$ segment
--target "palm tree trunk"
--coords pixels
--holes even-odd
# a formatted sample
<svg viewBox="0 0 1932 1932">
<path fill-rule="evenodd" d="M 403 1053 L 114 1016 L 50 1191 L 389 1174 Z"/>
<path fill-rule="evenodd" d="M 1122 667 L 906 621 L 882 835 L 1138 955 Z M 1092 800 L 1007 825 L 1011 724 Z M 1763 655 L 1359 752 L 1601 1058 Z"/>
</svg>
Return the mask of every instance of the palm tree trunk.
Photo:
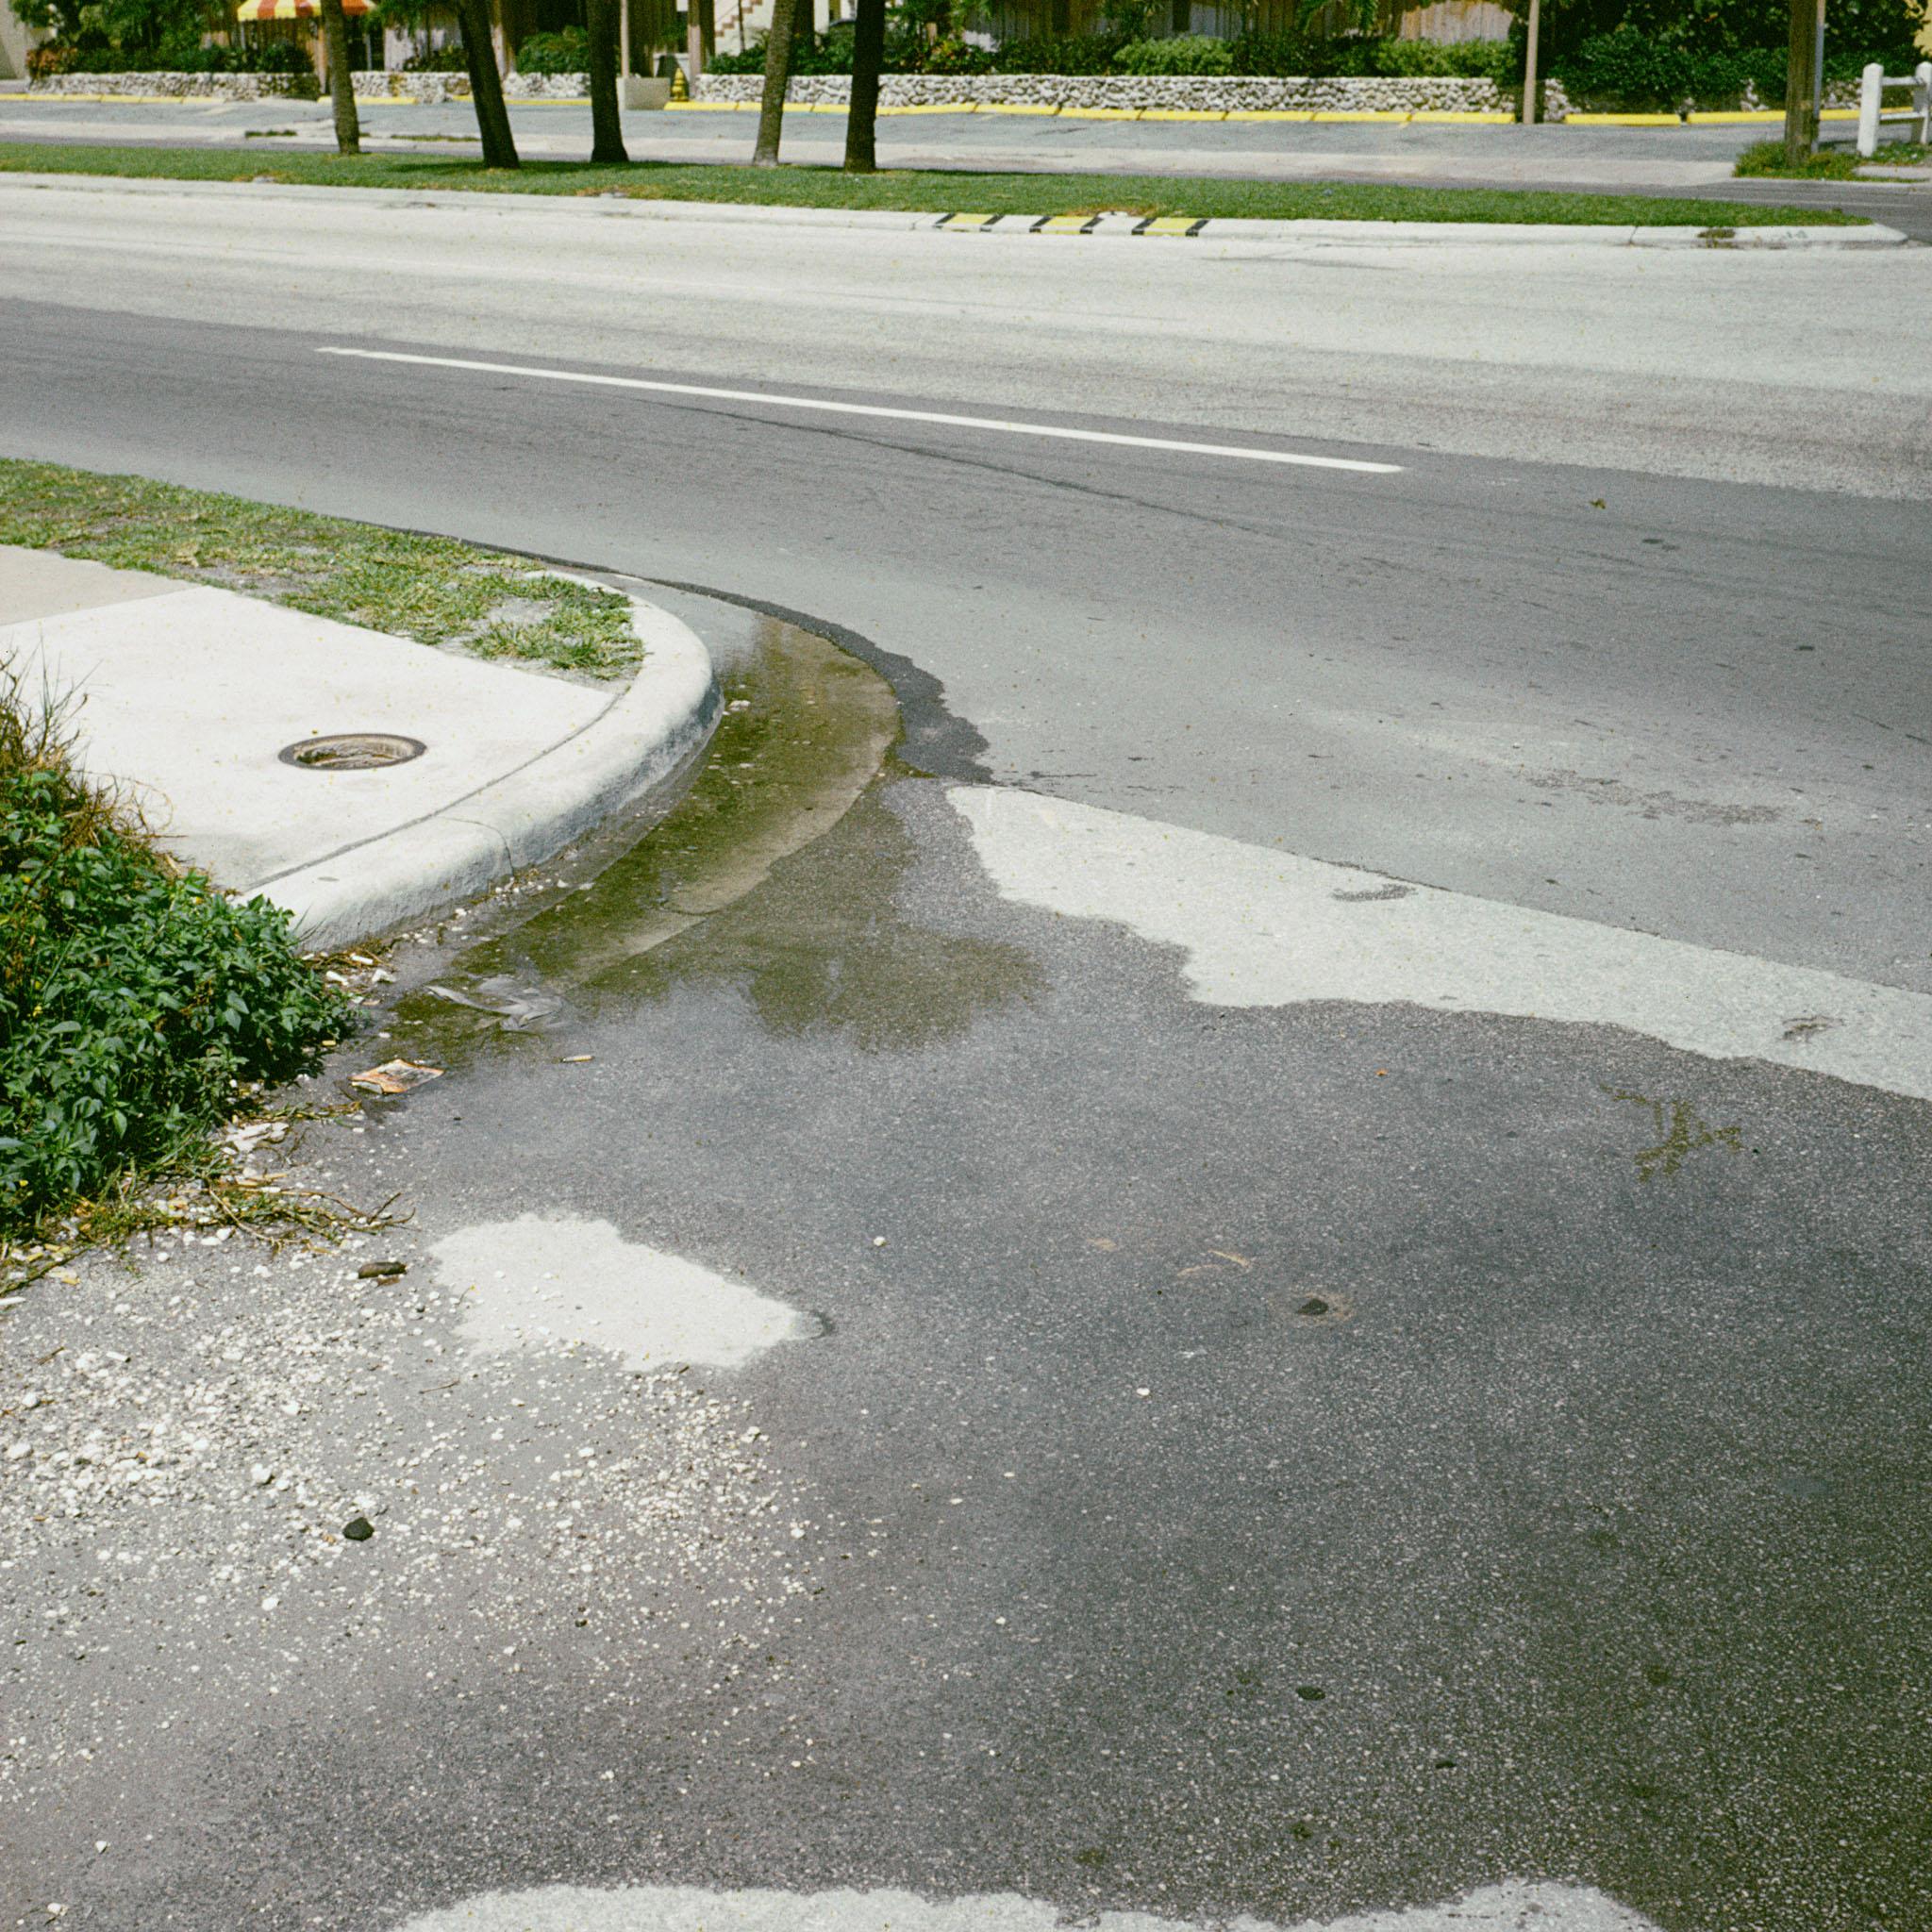
<svg viewBox="0 0 1932 1932">
<path fill-rule="evenodd" d="M 359 154 L 359 123 L 355 99 L 348 54 L 346 25 L 341 0 L 321 0 L 321 5 L 334 125 L 339 153 L 348 155 Z"/>
<path fill-rule="evenodd" d="M 488 0 L 456 0 L 464 51 L 481 139 L 484 166 L 492 169 L 516 169 L 519 161 L 505 104 L 495 57 Z"/>
<path fill-rule="evenodd" d="M 619 80 L 617 70 L 617 9 L 620 0 L 587 0 L 586 11 L 590 90 L 593 131 L 592 164 L 625 165 L 628 159 L 621 131 Z"/>
<path fill-rule="evenodd" d="M 753 166 L 776 166 L 778 162 L 783 113 L 791 72 L 792 33 L 799 0 L 774 0 L 773 17 L 768 33 L 763 89 Z"/>
<path fill-rule="evenodd" d="M 875 132 L 885 35 L 887 0 L 858 0 L 855 25 L 853 67 L 844 162 L 846 172 L 868 173 L 876 171 Z"/>
</svg>

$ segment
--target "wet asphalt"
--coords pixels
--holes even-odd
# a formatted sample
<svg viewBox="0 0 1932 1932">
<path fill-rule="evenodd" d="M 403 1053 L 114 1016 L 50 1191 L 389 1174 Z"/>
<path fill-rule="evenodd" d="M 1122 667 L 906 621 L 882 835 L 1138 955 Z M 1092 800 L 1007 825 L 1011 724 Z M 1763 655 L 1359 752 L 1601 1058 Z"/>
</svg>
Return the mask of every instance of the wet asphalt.
<svg viewBox="0 0 1932 1932">
<path fill-rule="evenodd" d="M 1511 1874 L 1594 1884 L 1672 1931 L 1890 1932 L 1929 1921 L 1926 1715 L 1925 1109 L 1821 1077 L 1691 1058 L 1612 1030 L 1339 1005 L 1226 1010 L 1191 1000 L 1174 955 L 1120 930 L 1005 903 L 982 873 L 945 784 L 894 757 L 854 796 L 855 758 L 882 743 L 874 677 L 734 608 L 681 598 L 739 680 L 711 771 L 643 849 L 592 852 L 541 886 L 397 949 L 383 1044 L 450 1069 L 407 1099 L 307 1127 L 301 1171 L 364 1201 L 400 1190 L 414 1220 L 375 1242 L 410 1274 L 341 1291 L 395 1313 L 389 1339 L 316 1395 L 310 1472 L 356 1437 L 376 1525 L 297 1601 L 303 1636 L 187 1571 L 152 1585 L 106 1657 L 15 1657 L 15 1711 L 65 1705 L 65 1757 L 13 1753 L 6 1915 L 111 1927 L 379 1926 L 483 1890 L 552 1882 L 1024 1892 L 1066 1908 L 1295 1921 L 1442 1899 Z M 729 1419 L 704 1424 L 598 1357 L 543 1352 L 479 1368 L 459 1348 L 427 1251 L 450 1231 L 529 1214 L 595 1222 L 754 1285 L 815 1318 L 813 1337 L 672 1388 Z M 570 1541 L 522 1551 L 501 1524 L 545 1487 L 492 1450 L 459 1548 L 443 1498 L 498 1425 L 644 1474 L 588 1498 L 571 1533 L 605 1553 L 593 1582 Z M 218 1282 L 177 1255 L 130 1281 L 97 1263 L 75 1306 L 158 1310 L 186 1284 L 273 1361 L 289 1345 L 284 1280 Z M 729 1552 L 730 1577 L 627 1543 L 675 1430 L 681 1466 L 706 1471 L 687 1528 Z M 487 979 L 554 1008 L 521 1033 L 424 990 Z M 19 1364 L 73 1319 L 55 1284 L 9 1307 L 7 1359 Z M 105 1673 L 115 1734 L 75 1760 Z M 731 858 L 745 833 L 776 856 L 750 886 Z M 185 1673 L 228 1649 L 238 1668 L 203 1696 Z M 745 1457 L 782 1508 L 742 1507 Z"/>
<path fill-rule="evenodd" d="M 1609 1029 L 1351 1004 L 1226 1009 L 1192 999 L 1176 952 L 1000 898 L 974 853 L 952 787 L 1011 783 L 1561 910 L 1916 985 L 1924 976 L 1917 675 L 1902 627 L 1924 539 L 1908 503 L 1411 453 L 1400 490 L 1274 498 L 1175 462 L 1134 480 L 926 441 L 812 439 L 719 418 L 707 438 L 499 387 L 471 402 L 281 352 L 249 331 L 29 309 L 11 306 L 10 447 L 532 543 L 577 560 L 683 566 L 757 604 L 655 587 L 718 651 L 733 709 L 685 806 L 639 845 L 623 833 L 387 954 L 396 978 L 308 1102 L 338 1106 L 348 1072 L 400 1052 L 445 1069 L 409 1097 L 306 1123 L 277 1168 L 407 1218 L 327 1258 L 182 1243 L 42 1281 L 0 1311 L 0 1614 L 13 1641 L 0 1699 L 0 1924 L 386 1928 L 483 1891 L 546 1883 L 1022 1892 L 1065 1909 L 1294 1922 L 1438 1901 L 1512 1876 L 1594 1885 L 1670 1932 L 1913 1932 L 1929 1923 L 1925 1108 L 1813 1074 L 1703 1059 Z M 527 1214 L 554 1223 L 558 1271 L 611 1233 L 782 1300 L 812 1331 L 741 1369 L 644 1376 L 559 1339 L 479 1360 L 437 1244 Z M 1492 740 L 1597 732 L 1574 771 L 1524 774 Z M 518 1031 L 433 984 L 539 1017 Z M 1765 808 L 1773 778 L 1828 797 Z M 789 593 L 815 636 L 771 615 Z"/>
</svg>

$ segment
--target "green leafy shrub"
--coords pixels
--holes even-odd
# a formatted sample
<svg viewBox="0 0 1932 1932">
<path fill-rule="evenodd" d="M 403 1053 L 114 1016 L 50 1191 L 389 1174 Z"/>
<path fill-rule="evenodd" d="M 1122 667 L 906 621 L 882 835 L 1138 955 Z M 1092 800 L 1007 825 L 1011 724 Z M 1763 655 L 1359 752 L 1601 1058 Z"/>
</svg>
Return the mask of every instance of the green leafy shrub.
<svg viewBox="0 0 1932 1932">
<path fill-rule="evenodd" d="M 1124 43 L 1118 36 L 1104 34 L 1022 37 L 1003 43 L 993 54 L 993 71 L 1008 74 L 1032 74 L 1080 76 L 1108 73 L 1113 55 Z"/>
<path fill-rule="evenodd" d="M 557 31 L 529 34 L 520 42 L 516 54 L 516 68 L 522 73 L 534 75 L 583 73 L 588 71 L 589 61 L 588 36 L 583 28 L 568 25 Z"/>
<path fill-rule="evenodd" d="M 24 705 L 16 682 L 0 684 L 0 1237 L 22 1235 L 79 1197 L 98 1193 L 122 1174 L 169 1167 L 229 1113 L 236 1080 L 280 1081 L 308 1069 L 347 1021 L 349 1008 L 292 949 L 288 914 L 260 901 L 234 905 L 199 874 L 178 870 L 152 847 L 136 817 L 78 776 L 56 727 Z"/>
<path fill-rule="evenodd" d="M 1470 41 L 1447 44 L 1391 37 L 1378 42 L 1375 56 L 1378 74 L 1401 77 L 1456 77 L 1487 78 L 1502 83 L 1520 79 L 1521 68 L 1513 63 L 1507 41 Z"/>
<path fill-rule="evenodd" d="M 853 62 L 853 30 L 850 23 L 837 23 L 824 33 L 815 36 L 810 47 L 795 48 L 792 68 L 794 75 L 851 74 Z M 766 58 L 766 39 L 762 36 L 739 52 L 722 52 L 707 63 L 707 71 L 722 75 L 763 74 Z M 889 37 L 883 72 L 903 72 L 904 51 Z"/>
<path fill-rule="evenodd" d="M 66 74 L 176 73 L 271 73 L 309 74 L 311 70 L 300 48 L 291 42 L 274 42 L 251 48 L 202 45 L 192 34 L 174 33 L 156 45 L 133 47 L 56 42 L 30 50 L 26 60 L 30 78 Z"/>
<path fill-rule="evenodd" d="M 942 39 L 931 44 L 926 53 L 922 71 L 935 75 L 978 75 L 992 72 L 993 58 L 991 51 L 956 36 Z"/>
<path fill-rule="evenodd" d="M 1672 34 L 1650 34 L 1627 24 L 1586 41 L 1554 71 L 1573 96 L 1612 108 L 1640 110 L 1674 108 L 1691 97 L 1695 61 L 1679 38 Z"/>
<path fill-rule="evenodd" d="M 1114 55 L 1112 64 L 1118 72 L 1136 75 L 1227 75 L 1233 72 L 1233 58 L 1227 42 L 1205 35 L 1187 35 L 1128 42 Z"/>
</svg>

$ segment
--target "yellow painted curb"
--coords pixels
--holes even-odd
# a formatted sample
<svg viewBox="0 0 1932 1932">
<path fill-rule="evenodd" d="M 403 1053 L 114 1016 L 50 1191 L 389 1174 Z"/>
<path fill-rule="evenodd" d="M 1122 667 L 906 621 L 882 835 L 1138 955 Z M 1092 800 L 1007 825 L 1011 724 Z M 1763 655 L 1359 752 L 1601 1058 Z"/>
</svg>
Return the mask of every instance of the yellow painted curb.
<svg viewBox="0 0 1932 1932">
<path fill-rule="evenodd" d="M 1063 107 L 1050 111 L 1056 111 L 1063 118 L 1080 118 L 1101 120 L 1134 120 L 1139 118 L 1141 110 L 1136 108 Z"/>
<path fill-rule="evenodd" d="M 1045 234 L 1083 234 L 1089 230 L 1095 217 L 1076 214 L 1064 214 L 1051 217 L 1041 223 L 1035 232 Z"/>
<path fill-rule="evenodd" d="M 1198 218 L 1174 217 L 1162 217 L 1152 220 L 1137 232 L 1141 234 L 1187 236 L 1202 225 Z"/>
<path fill-rule="evenodd" d="M 1053 116 L 1063 111 L 1057 104 L 1026 103 L 974 103 L 976 111 L 1000 114 L 1030 116 Z"/>
<path fill-rule="evenodd" d="M 1674 113 L 1638 113 L 1572 112 L 1566 116 L 1564 125 L 1643 126 L 1680 125 L 1680 117 Z"/>
<path fill-rule="evenodd" d="M 947 229 L 971 231 L 986 228 L 1001 218 L 997 215 L 989 213 L 955 213 L 943 218 L 943 225 Z"/>
<path fill-rule="evenodd" d="M 1228 110 L 1225 118 L 1229 121 L 1243 122 L 1307 123 L 1312 119 L 1312 110 L 1301 109 L 1252 109 L 1248 110 Z"/>
<path fill-rule="evenodd" d="M 1227 110 L 1199 110 L 1150 108 L 1138 109 L 1138 118 L 1146 121 L 1196 122 L 1221 121 L 1225 119 Z"/>
<path fill-rule="evenodd" d="M 1500 110 L 1416 110 L 1408 117 L 1412 122 L 1435 125 L 1514 125 L 1517 118 L 1514 114 Z"/>
<path fill-rule="evenodd" d="M 1735 125 L 1782 123 L 1784 117 L 1782 110 L 1761 109 L 1757 110 L 1724 110 L 1692 111 L 1688 118 L 1690 125 Z"/>
</svg>

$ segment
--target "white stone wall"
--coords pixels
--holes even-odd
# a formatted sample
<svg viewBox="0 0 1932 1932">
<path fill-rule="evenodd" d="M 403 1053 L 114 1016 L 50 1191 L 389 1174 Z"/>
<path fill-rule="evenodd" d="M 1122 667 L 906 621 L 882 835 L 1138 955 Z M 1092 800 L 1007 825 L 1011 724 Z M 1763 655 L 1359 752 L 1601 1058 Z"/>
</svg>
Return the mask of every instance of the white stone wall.
<svg viewBox="0 0 1932 1932">
<path fill-rule="evenodd" d="M 1246 110 L 1387 111 L 1505 111 L 1513 105 L 1491 79 L 1460 77 L 1285 77 L 1138 75 L 1073 76 L 1019 75 L 955 76 L 887 75 L 881 78 L 882 107 L 966 105 L 1176 109 L 1216 112 Z M 794 76 L 787 99 L 797 104 L 842 105 L 849 100 L 849 75 Z M 763 86 L 760 75 L 703 75 L 698 88 L 699 101 L 737 102 L 757 101 Z"/>
<path fill-rule="evenodd" d="M 471 98 L 471 84 L 467 73 L 413 73 L 363 70 L 352 75 L 354 89 L 358 98 L 383 98 L 432 104 Z M 556 99 L 580 99 L 589 93 L 588 75 L 579 72 L 552 75 L 508 74 L 501 78 L 506 100 Z"/>
<path fill-rule="evenodd" d="M 68 74 L 33 79 L 29 91 L 36 93 L 80 95 L 136 95 L 237 100 L 316 96 L 316 81 L 311 74 L 191 74 L 158 71 L 107 74 Z"/>
</svg>

